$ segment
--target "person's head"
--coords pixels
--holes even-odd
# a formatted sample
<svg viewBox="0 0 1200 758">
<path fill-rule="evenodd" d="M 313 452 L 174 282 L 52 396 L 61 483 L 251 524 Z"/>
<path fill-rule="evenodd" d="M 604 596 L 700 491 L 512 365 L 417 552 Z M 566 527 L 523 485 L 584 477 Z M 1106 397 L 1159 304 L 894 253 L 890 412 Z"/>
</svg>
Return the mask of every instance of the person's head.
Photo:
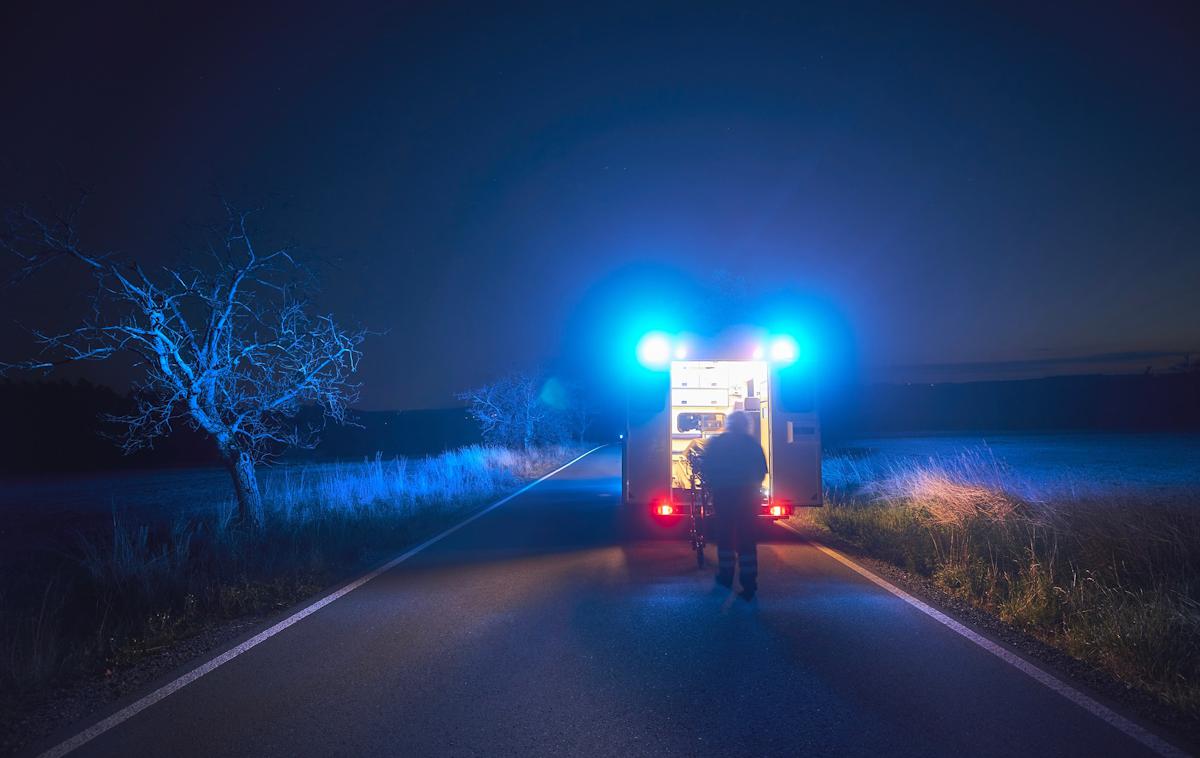
<svg viewBox="0 0 1200 758">
<path fill-rule="evenodd" d="M 749 415 L 742 411 L 735 411 L 727 416 L 725 422 L 725 431 L 731 434 L 750 435 L 752 432 L 752 423 Z"/>
</svg>

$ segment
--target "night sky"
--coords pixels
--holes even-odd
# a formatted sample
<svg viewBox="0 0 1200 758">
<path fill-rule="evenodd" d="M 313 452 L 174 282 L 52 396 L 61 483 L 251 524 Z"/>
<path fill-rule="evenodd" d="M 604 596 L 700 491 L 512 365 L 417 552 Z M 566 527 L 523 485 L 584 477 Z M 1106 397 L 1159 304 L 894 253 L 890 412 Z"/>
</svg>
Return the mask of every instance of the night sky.
<svg viewBox="0 0 1200 758">
<path fill-rule="evenodd" d="M 0 19 L 0 154 L 4 202 L 38 198 L 79 182 L 93 189 L 83 232 L 98 248 L 118 248 L 152 264 L 175 260 L 194 225 L 219 216 L 218 194 L 263 210 L 264 235 L 293 238 L 323 261 L 324 305 L 348 321 L 388 332 L 365 345 L 363 405 L 371 409 L 451 405 L 453 393 L 510 368 L 557 365 L 603 331 L 605 314 L 623 318 L 654 294 L 621 290 L 630 273 L 681 271 L 672 298 L 697 283 L 740 278 L 752 292 L 802 291 L 836 313 L 867 379 L 957 380 L 1161 367 L 1200 347 L 1200 21 L 1194 4 L 1027 4 L 751 5 L 562 4 L 518 10 L 437 3 L 378 9 L 343 2 L 308 11 L 291 4 L 234 6 L 6 3 Z M 27 357 L 31 344 L 20 326 L 63 326 L 84 313 L 83 278 L 50 271 L 4 295 L 0 347 L 6 358 Z M 83 374 L 119 384 L 121 366 L 91 367 Z"/>
</svg>

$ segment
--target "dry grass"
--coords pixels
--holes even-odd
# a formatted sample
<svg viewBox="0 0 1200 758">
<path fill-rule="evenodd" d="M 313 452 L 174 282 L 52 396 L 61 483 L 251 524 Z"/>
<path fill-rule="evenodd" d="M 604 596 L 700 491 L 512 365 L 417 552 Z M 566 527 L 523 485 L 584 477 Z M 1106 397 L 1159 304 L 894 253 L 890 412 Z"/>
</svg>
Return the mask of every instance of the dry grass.
<svg viewBox="0 0 1200 758">
<path fill-rule="evenodd" d="M 475 446 L 426 459 L 375 460 L 298 467 L 264 481 L 265 525 L 252 535 L 232 528 L 233 502 L 213 514 L 154 524 L 128 523 L 118 515 L 104 534 L 77 535 L 37 561 L 5 573 L 0 580 L 0 708 L 71 676 L 119 666 L 192 633 L 214 621 L 279 607 L 299 600 L 347 573 L 431 532 L 466 509 L 504 493 L 581 453 L 570 446 L 521 451 Z"/>
<path fill-rule="evenodd" d="M 828 506 L 816 515 L 819 523 L 874 555 L 933 579 L 942 588 L 981 606 L 1034 635 L 1197 717 L 1200 711 L 1200 493 L 1177 493 L 1169 498 L 1124 493 L 1106 498 L 1064 496 L 1061 489 L 1046 497 L 986 456 L 966 454 L 921 462 L 878 462 L 832 457 L 827 464 Z"/>
</svg>

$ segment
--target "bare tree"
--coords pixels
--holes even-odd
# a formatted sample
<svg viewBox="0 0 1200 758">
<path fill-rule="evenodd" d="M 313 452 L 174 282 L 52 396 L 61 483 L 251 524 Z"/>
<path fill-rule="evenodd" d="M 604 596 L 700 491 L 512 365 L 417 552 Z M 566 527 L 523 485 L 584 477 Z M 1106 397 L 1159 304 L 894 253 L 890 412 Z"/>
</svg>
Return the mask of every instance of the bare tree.
<svg viewBox="0 0 1200 758">
<path fill-rule="evenodd" d="M 347 408 L 357 399 L 358 385 L 350 381 L 360 359 L 365 332 L 344 330 L 329 314 L 313 313 L 304 296 L 312 280 L 286 247 L 260 254 L 247 228 L 248 214 L 227 207 L 228 222 L 217 231 L 203 266 L 165 267 L 149 273 L 136 262 L 84 249 L 78 240 L 75 208 L 72 213 L 47 220 L 22 207 L 10 213 L 0 245 L 19 260 L 13 280 L 22 280 L 60 261 L 85 266 L 97 281 L 89 312 L 79 326 L 62 333 L 33 332 L 41 348 L 37 358 L 17 363 L 0 363 L 0 373 L 12 368 L 48 370 L 65 363 L 104 360 L 121 354 L 132 356 L 140 377 L 134 385 L 135 412 L 115 419 L 124 425 L 120 441 L 126 453 L 148 446 L 182 420 L 210 436 L 231 476 L 237 499 L 239 522 L 252 529 L 262 524 L 263 510 L 254 467 L 290 446 L 313 446 L 317 429 L 301 430 L 295 418 L 303 405 L 319 406 L 324 420 L 344 421 Z"/>
<path fill-rule="evenodd" d="M 496 381 L 459 394 L 458 398 L 468 403 L 468 411 L 479 424 L 485 440 L 490 443 L 521 448 L 527 450 L 538 444 L 562 442 L 569 436 L 566 416 L 562 411 L 546 401 L 543 391 L 545 383 L 536 375 L 514 372 Z"/>
<path fill-rule="evenodd" d="M 569 384 L 564 386 L 566 397 L 561 410 L 569 436 L 577 442 L 581 443 L 585 441 L 596 416 L 592 406 L 579 386 L 575 384 Z"/>
</svg>

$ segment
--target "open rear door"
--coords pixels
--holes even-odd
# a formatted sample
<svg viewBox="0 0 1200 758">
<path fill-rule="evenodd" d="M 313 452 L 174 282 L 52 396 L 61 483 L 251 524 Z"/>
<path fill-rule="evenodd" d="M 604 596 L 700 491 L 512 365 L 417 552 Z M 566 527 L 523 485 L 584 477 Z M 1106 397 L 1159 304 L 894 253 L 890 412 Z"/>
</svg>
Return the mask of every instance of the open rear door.
<svg viewBox="0 0 1200 758">
<path fill-rule="evenodd" d="M 799 367 L 787 367 L 777 371 L 773 385 L 774 406 L 772 430 L 771 461 L 772 500 L 798 507 L 822 505 L 821 456 L 821 439 L 814 384 L 811 377 Z"/>
<path fill-rule="evenodd" d="M 647 371 L 629 386 L 627 421 L 622 470 L 624 502 L 639 508 L 648 513 L 651 503 L 670 498 L 670 446 L 671 442 L 669 397 L 670 381 L 668 371 Z"/>
</svg>

